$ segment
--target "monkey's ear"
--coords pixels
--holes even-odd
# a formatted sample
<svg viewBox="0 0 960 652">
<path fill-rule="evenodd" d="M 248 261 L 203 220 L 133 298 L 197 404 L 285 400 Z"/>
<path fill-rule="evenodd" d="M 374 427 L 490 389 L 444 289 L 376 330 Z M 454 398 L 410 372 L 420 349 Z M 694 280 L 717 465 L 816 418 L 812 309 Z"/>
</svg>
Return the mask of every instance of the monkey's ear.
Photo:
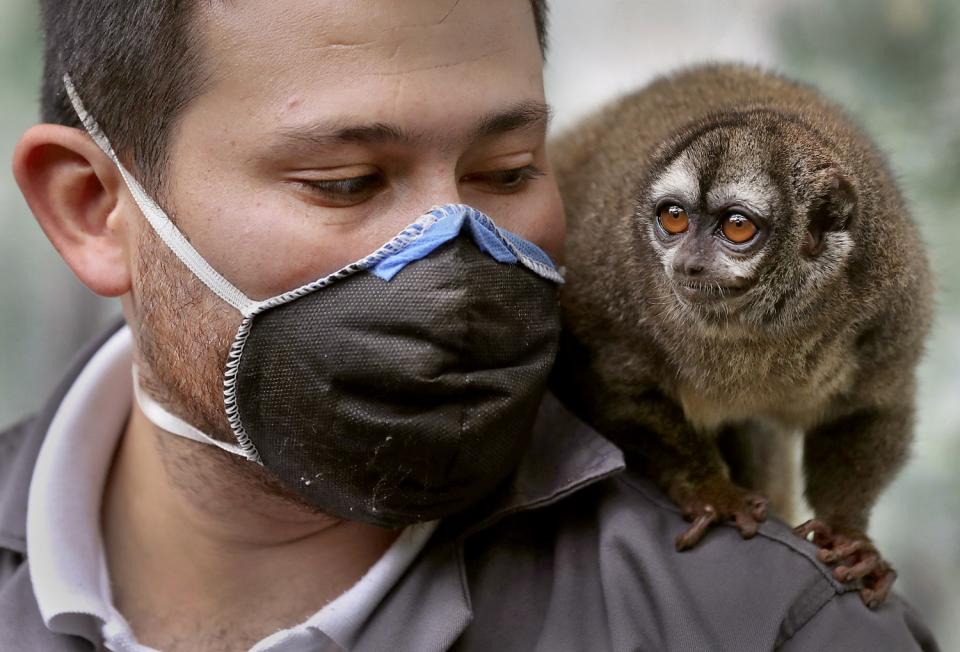
<svg viewBox="0 0 960 652">
<path fill-rule="evenodd" d="M 810 257 L 820 256 L 825 247 L 825 235 L 829 232 L 841 231 L 850 228 L 857 203 L 856 193 L 850 182 L 836 171 L 830 171 L 823 186 L 824 190 L 812 203 L 808 216 L 808 228 L 802 249 L 804 254 Z"/>
</svg>

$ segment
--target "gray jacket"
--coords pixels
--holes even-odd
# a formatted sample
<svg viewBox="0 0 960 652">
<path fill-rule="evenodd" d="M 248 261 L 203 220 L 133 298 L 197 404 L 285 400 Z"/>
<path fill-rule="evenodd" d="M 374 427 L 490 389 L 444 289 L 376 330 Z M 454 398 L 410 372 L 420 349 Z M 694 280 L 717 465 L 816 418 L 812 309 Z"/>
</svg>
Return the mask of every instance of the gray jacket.
<svg viewBox="0 0 960 652">
<path fill-rule="evenodd" d="M 835 581 L 829 571 L 815 559 L 813 546 L 795 537 L 782 522 L 765 522 L 756 538 L 745 542 L 732 527 L 718 526 L 694 551 L 675 553 L 672 540 L 686 525 L 675 508 L 645 480 L 624 468 L 621 452 L 548 396 L 543 403 L 531 448 L 510 485 L 470 512 L 445 520 L 416 561 L 371 616 L 354 650 L 358 652 L 528 652 L 830 650 L 853 652 L 937 650 L 931 635 L 905 604 L 894 596 L 879 611 L 866 610 L 855 592 Z M 28 488 L 39 447 L 58 404 L 86 361 L 110 333 L 105 334 L 83 352 L 42 412 L 0 434 L 0 652 L 65 652 L 97 649 L 99 643 L 50 633 L 43 624 L 32 589 L 24 536 Z M 317 651 L 341 650 L 334 642 L 318 640 Z"/>
</svg>

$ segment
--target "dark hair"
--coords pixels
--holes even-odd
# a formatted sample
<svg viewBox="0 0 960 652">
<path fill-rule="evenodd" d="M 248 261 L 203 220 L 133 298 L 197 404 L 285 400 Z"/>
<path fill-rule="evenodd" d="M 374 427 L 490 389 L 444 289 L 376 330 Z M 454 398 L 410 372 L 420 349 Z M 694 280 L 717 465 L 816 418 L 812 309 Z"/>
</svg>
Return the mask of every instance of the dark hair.
<svg viewBox="0 0 960 652">
<path fill-rule="evenodd" d="M 45 58 L 41 97 L 41 119 L 45 122 L 82 127 L 63 89 L 62 77 L 64 70 L 69 73 L 88 110 L 98 121 L 121 158 L 136 171 L 144 186 L 155 195 L 161 195 L 168 136 L 181 111 L 202 91 L 207 75 L 200 53 L 199 39 L 194 18 L 199 0 L 40 0 L 45 46 Z M 547 0 L 531 0 L 541 51 L 546 52 Z"/>
</svg>

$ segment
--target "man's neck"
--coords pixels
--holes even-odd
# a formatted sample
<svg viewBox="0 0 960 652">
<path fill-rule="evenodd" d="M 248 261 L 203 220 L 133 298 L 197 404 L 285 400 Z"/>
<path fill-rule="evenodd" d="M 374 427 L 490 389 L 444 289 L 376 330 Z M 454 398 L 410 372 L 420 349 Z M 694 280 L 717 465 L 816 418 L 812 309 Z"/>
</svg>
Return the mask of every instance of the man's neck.
<svg viewBox="0 0 960 652">
<path fill-rule="evenodd" d="M 257 476 L 262 471 L 236 464 L 219 451 L 154 429 L 135 404 L 106 483 L 101 513 L 103 536 L 115 606 L 123 614 L 141 643 L 160 649 L 211 649 L 247 648 L 272 632 L 299 624 L 353 585 L 377 561 L 400 533 L 311 513 L 284 498 L 263 489 L 268 480 Z"/>
</svg>

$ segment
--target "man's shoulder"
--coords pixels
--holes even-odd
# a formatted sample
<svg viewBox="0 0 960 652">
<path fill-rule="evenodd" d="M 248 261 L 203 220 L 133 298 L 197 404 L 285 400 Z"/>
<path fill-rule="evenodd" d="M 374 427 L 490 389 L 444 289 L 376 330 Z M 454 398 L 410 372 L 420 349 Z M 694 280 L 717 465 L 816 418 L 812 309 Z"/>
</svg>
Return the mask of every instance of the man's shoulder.
<svg viewBox="0 0 960 652">
<path fill-rule="evenodd" d="M 860 601 L 854 589 L 837 581 L 828 568 L 816 559 L 816 547 L 795 535 L 787 524 L 773 516 L 761 525 L 757 535 L 745 540 L 733 525 L 724 523 L 713 527 L 695 548 L 681 553 L 675 550 L 674 539 L 689 527 L 679 509 L 648 481 L 630 472 L 614 478 L 607 497 L 609 517 L 599 525 L 606 541 L 625 541 L 633 533 L 634 545 L 622 545 L 617 549 L 603 548 L 618 564 L 643 569 L 643 584 L 652 579 L 660 588 L 659 600 L 684 606 L 676 616 L 689 626 L 696 622 L 704 636 L 721 636 L 726 640 L 737 640 L 749 631 L 770 645 L 762 649 L 772 649 L 788 640 L 826 605 L 837 599 Z"/>
<path fill-rule="evenodd" d="M 597 483 L 553 505 L 504 519 L 465 544 L 467 577 L 477 622 L 517 607 L 530 617 L 515 628 L 544 649 L 787 650 L 795 637 L 812 623 L 842 613 L 854 630 L 850 649 L 870 649 L 869 627 L 901 637 L 908 645 L 881 649 L 920 649 L 906 623 L 897 599 L 877 612 L 868 612 L 853 589 L 838 582 L 816 558 L 814 546 L 794 535 L 789 527 L 776 519 L 767 520 L 756 537 L 745 541 L 733 526 L 719 525 L 694 549 L 680 554 L 674 550 L 674 538 L 688 526 L 677 508 L 647 481 L 628 470 Z M 504 642 L 491 639 L 483 643 L 495 646 Z"/>
<path fill-rule="evenodd" d="M 629 549 L 633 553 L 653 555 L 679 579 L 700 583 L 706 581 L 731 585 L 793 584 L 805 591 L 813 590 L 824 595 L 846 593 L 855 589 L 836 580 L 828 567 L 818 560 L 816 546 L 794 534 L 790 526 L 774 515 L 762 523 L 756 536 L 745 540 L 732 523 L 720 523 L 714 526 L 697 546 L 685 552 L 676 552 L 675 538 L 689 527 L 690 523 L 683 519 L 680 509 L 647 479 L 630 470 L 610 479 L 598 504 L 603 505 L 598 525 L 608 536 L 619 536 L 625 532 L 644 532 Z"/>
</svg>

